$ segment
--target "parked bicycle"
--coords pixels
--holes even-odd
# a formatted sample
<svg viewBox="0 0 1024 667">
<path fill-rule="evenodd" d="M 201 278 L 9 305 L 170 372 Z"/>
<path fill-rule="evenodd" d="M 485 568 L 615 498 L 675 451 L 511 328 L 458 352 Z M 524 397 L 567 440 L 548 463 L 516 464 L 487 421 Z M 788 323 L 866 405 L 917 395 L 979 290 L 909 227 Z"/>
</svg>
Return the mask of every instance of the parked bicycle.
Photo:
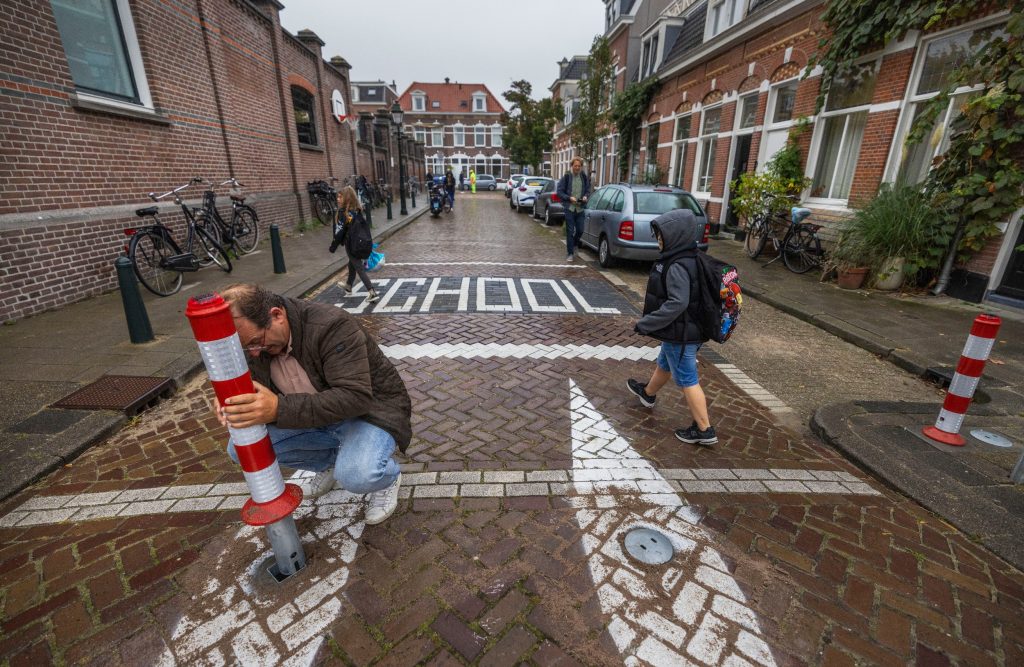
<svg viewBox="0 0 1024 667">
<path fill-rule="evenodd" d="M 184 272 L 193 272 L 204 266 L 215 263 L 226 272 L 232 271 L 231 261 L 227 253 L 206 228 L 197 223 L 197 216 L 203 209 L 192 208 L 183 201 L 180 193 L 193 185 L 204 182 L 199 178 L 194 178 L 188 183 L 161 195 L 150 192 L 148 196 L 156 202 L 173 195 L 175 203 L 181 207 L 187 223 L 187 234 L 184 253 L 175 241 L 172 231 L 161 222 L 157 205 L 136 210 L 136 215 L 150 222 L 140 227 L 124 229 L 124 233 L 131 238 L 126 252 L 137 277 L 148 290 L 160 296 L 167 296 L 175 293 L 181 288 Z"/>
<path fill-rule="evenodd" d="M 238 256 L 251 253 L 256 249 L 259 241 L 259 228 L 258 219 L 255 209 L 245 203 L 245 197 L 241 190 L 244 186 L 233 177 L 215 185 L 211 182 L 203 181 L 208 187 L 203 196 L 203 206 L 197 217 L 197 225 L 203 226 L 224 248 L 233 248 Z M 231 223 L 226 222 L 220 214 L 216 206 L 216 195 L 213 188 L 230 185 L 229 195 L 232 206 Z"/>
<path fill-rule="evenodd" d="M 801 275 L 821 265 L 823 257 L 822 247 L 817 232 L 822 226 L 804 221 L 811 213 L 810 209 L 791 205 L 788 211 L 776 209 L 774 202 L 775 196 L 769 194 L 761 213 L 753 215 L 748 221 L 745 243 L 745 251 L 753 260 L 759 256 L 770 241 L 779 255 L 762 266 L 767 266 L 781 258 L 788 270 Z M 780 229 L 786 230 L 780 236 Z"/>
<path fill-rule="evenodd" d="M 314 213 L 323 224 L 332 224 L 337 214 L 337 191 L 332 185 L 337 179 L 331 177 L 331 184 L 323 180 L 312 181 L 307 183 L 307 190 L 311 196 L 312 200 Z"/>
</svg>

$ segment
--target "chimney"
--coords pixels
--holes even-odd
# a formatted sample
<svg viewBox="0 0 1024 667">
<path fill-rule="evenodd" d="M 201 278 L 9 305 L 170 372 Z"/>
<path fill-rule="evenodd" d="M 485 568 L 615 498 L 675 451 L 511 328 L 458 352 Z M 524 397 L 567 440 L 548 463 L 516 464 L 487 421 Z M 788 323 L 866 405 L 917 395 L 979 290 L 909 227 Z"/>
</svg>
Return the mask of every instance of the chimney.
<svg viewBox="0 0 1024 667">
<path fill-rule="evenodd" d="M 351 65 L 342 57 L 337 55 L 330 58 L 330 63 L 337 68 L 346 70 L 351 69 Z"/>
<path fill-rule="evenodd" d="M 325 45 L 324 41 L 320 39 L 316 33 L 308 29 L 302 29 L 296 35 L 297 39 L 303 43 L 308 48 L 319 55 L 321 52 L 321 48 Z"/>
<path fill-rule="evenodd" d="M 569 61 L 565 57 L 558 63 L 559 67 L 559 78 L 564 78 L 565 75 L 568 68 Z"/>
<path fill-rule="evenodd" d="M 444 80 L 445 84 L 449 84 L 450 82 L 450 78 L 446 76 Z"/>
</svg>

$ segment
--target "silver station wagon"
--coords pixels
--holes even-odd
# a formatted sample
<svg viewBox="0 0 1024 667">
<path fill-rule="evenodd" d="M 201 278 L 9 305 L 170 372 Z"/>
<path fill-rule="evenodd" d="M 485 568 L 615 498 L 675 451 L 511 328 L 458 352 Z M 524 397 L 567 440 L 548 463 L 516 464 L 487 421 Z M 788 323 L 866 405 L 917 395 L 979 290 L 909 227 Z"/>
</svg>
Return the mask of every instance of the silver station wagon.
<svg viewBox="0 0 1024 667">
<path fill-rule="evenodd" d="M 693 212 L 699 221 L 704 224 L 704 236 L 699 246 L 702 250 L 707 248 L 709 229 L 705 212 L 695 198 L 687 191 L 674 187 L 620 183 L 603 186 L 592 193 L 586 205 L 581 243 L 597 251 L 599 263 L 603 267 L 610 267 L 619 259 L 650 261 L 656 260 L 660 252 L 650 224 L 658 216 L 676 209 L 687 209 Z"/>
</svg>

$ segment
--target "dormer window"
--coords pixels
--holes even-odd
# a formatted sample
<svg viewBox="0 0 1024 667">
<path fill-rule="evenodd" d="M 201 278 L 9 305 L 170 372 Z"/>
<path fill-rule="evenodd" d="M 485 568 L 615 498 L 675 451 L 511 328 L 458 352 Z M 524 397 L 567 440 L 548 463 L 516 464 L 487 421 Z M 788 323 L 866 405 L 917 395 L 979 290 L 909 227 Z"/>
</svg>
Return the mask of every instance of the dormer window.
<svg viewBox="0 0 1024 667">
<path fill-rule="evenodd" d="M 357 103 L 360 101 L 359 88 L 358 86 L 352 86 L 352 102 Z"/>
<path fill-rule="evenodd" d="M 660 44 L 660 30 L 643 40 L 640 75 L 640 79 L 644 79 L 653 74 L 660 63 L 660 54 L 659 50 Z"/>
<path fill-rule="evenodd" d="M 425 111 L 426 107 L 426 96 L 421 93 L 419 94 L 412 94 L 412 111 Z"/>
<path fill-rule="evenodd" d="M 475 93 L 473 96 L 473 112 L 486 112 L 486 95 L 482 93 Z"/>
<path fill-rule="evenodd" d="M 747 4 L 746 0 L 711 0 L 708 7 L 705 39 L 712 38 L 739 22 L 744 16 Z"/>
</svg>

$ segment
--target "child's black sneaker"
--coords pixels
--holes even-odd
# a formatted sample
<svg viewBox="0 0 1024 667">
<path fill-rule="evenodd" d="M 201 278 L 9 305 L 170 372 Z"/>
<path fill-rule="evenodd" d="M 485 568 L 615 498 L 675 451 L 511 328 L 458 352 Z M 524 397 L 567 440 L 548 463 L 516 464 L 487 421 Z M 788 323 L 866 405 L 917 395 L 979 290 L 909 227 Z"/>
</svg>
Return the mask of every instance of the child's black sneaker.
<svg viewBox="0 0 1024 667">
<path fill-rule="evenodd" d="M 645 391 L 646 384 L 640 382 L 633 379 L 627 379 L 627 387 L 631 393 L 637 396 L 644 407 L 653 408 L 656 401 L 656 396 L 648 395 Z"/>
<path fill-rule="evenodd" d="M 707 429 L 701 430 L 695 423 L 685 429 L 678 429 L 674 431 L 675 436 L 681 441 L 686 443 L 707 446 L 716 444 L 718 440 L 714 427 L 710 425 Z"/>
</svg>

